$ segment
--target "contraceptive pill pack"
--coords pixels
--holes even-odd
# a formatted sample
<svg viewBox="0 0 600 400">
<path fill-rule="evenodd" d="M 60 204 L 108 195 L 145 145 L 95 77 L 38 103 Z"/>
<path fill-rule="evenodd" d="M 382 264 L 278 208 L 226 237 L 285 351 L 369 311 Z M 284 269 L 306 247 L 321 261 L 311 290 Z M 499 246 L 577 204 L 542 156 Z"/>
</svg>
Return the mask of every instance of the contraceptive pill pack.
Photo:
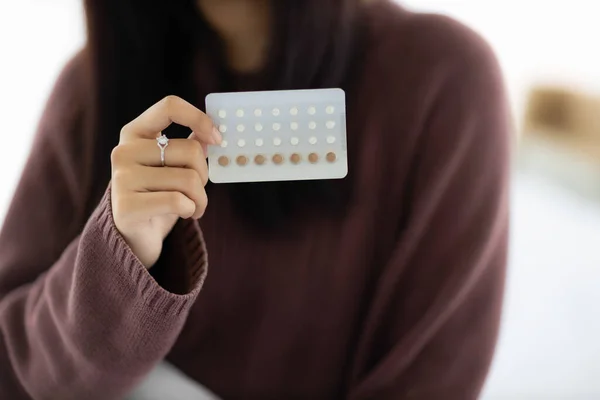
<svg viewBox="0 0 600 400">
<path fill-rule="evenodd" d="M 328 179 L 343 179 L 348 173 L 345 107 L 345 92 L 340 89 L 303 90 L 215 93 L 206 96 L 206 111 L 220 131 L 223 139 L 221 146 L 208 146 L 209 179 L 214 183 L 257 182 Z"/>
</svg>

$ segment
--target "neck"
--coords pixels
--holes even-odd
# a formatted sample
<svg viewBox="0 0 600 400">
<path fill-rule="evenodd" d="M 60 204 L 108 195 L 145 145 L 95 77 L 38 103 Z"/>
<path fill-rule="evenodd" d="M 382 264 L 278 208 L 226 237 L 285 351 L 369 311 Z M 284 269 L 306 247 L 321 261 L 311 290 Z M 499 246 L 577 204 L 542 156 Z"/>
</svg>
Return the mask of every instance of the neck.
<svg viewBox="0 0 600 400">
<path fill-rule="evenodd" d="M 216 31 L 223 41 L 228 64 L 231 69 L 237 72 L 246 73 L 256 72 L 262 69 L 266 61 L 267 53 L 270 42 L 271 12 L 269 0 L 197 0 L 200 10 L 212 28 Z"/>
</svg>

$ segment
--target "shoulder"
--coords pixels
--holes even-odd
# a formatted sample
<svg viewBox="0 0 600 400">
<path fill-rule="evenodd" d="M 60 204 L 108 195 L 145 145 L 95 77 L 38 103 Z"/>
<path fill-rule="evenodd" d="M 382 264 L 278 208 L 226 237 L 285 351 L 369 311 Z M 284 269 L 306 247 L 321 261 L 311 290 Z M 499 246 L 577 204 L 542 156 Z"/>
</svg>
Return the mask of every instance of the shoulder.
<svg viewBox="0 0 600 400">
<path fill-rule="evenodd" d="M 504 84 L 499 63 L 491 47 L 481 35 L 462 23 L 452 18 L 442 15 L 409 11 L 396 4 L 384 0 L 368 5 L 365 10 L 366 38 L 364 64 L 361 75 L 361 92 L 366 93 L 373 104 L 399 104 L 411 110 L 414 115 L 426 115 L 439 99 L 456 90 L 478 97 L 486 92 L 491 92 L 499 98 L 503 96 Z M 464 102 L 465 108 L 470 105 Z M 478 106 L 472 101 L 472 106 Z"/>
<path fill-rule="evenodd" d="M 444 15 L 412 12 L 387 1 L 372 2 L 365 10 L 366 34 L 366 49 L 358 92 L 363 97 L 368 98 L 368 104 L 384 119 L 387 130 L 401 136 L 403 144 L 413 136 L 419 136 L 429 120 L 437 115 L 450 112 L 465 114 L 474 112 L 502 114 L 507 111 L 507 102 L 503 77 L 499 63 L 490 45 L 475 31 L 458 21 Z M 386 133 L 380 138 L 388 143 L 392 138 Z M 461 131 L 456 130 L 452 135 L 462 135 Z"/>
<path fill-rule="evenodd" d="M 76 52 L 68 59 L 66 60 L 56 82 L 60 83 L 69 84 L 82 83 L 84 76 L 87 64 L 87 53 L 85 49 L 81 49 Z"/>
<path fill-rule="evenodd" d="M 86 114 L 88 110 L 90 87 L 86 50 L 81 50 L 73 55 L 65 63 L 58 75 L 47 99 L 36 133 L 36 141 L 47 146 L 54 146 L 58 149 L 68 147 L 73 154 L 81 152 L 82 145 L 82 130 Z"/>
<path fill-rule="evenodd" d="M 356 98 L 362 124 L 361 129 L 354 131 L 360 168 L 368 172 L 361 179 L 365 188 L 372 188 L 374 184 L 380 184 L 383 193 L 389 193 L 390 181 L 396 189 L 391 199 L 401 199 L 414 184 L 412 174 L 418 168 L 430 168 L 441 173 L 443 160 L 462 159 L 479 161 L 477 154 L 493 154 L 497 149 L 504 148 L 509 137 L 510 116 L 501 69 L 494 53 L 488 43 L 475 31 L 458 21 L 443 15 L 412 12 L 388 1 L 371 2 L 365 9 L 366 41 Z M 372 179 L 374 170 L 384 170 L 390 172 L 378 181 Z M 470 149 L 457 154 L 459 146 Z"/>
<path fill-rule="evenodd" d="M 37 148 L 45 149 L 45 154 L 53 152 L 65 169 L 79 170 L 83 162 L 82 156 L 85 142 L 84 125 L 88 111 L 90 86 L 86 54 L 83 49 L 67 60 L 57 77 L 48 97 L 36 131 L 33 152 Z"/>
<path fill-rule="evenodd" d="M 45 111 L 45 117 L 51 119 L 54 114 L 61 120 L 68 117 L 82 112 L 86 97 L 86 93 L 89 93 L 88 65 L 85 50 L 80 50 L 72 56 L 66 61 L 55 82 L 50 94 Z"/>
<path fill-rule="evenodd" d="M 367 27 L 367 50 L 368 58 L 378 60 L 374 68 L 382 68 L 382 72 L 412 71 L 416 74 L 455 74 L 464 71 L 484 71 L 491 66 L 497 66 L 497 59 L 490 46 L 481 35 L 462 23 L 450 17 L 438 14 L 413 12 L 385 0 L 368 5 L 365 11 L 365 20 Z M 385 74 L 386 78 L 394 82 L 394 76 Z"/>
</svg>

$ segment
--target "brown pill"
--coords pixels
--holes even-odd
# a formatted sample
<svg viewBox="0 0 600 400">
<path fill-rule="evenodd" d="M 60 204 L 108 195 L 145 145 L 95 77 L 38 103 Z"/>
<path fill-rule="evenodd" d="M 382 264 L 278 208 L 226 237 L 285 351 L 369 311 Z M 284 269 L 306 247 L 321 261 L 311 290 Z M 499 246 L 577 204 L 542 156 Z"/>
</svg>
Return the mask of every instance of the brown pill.
<svg viewBox="0 0 600 400">
<path fill-rule="evenodd" d="M 273 162 L 278 165 L 282 164 L 284 160 L 282 156 L 279 154 L 275 154 L 272 158 Z"/>
<path fill-rule="evenodd" d="M 337 158 L 336 154 L 333 152 L 328 152 L 326 156 L 326 160 L 331 163 L 335 162 Z"/>
<path fill-rule="evenodd" d="M 297 153 L 293 153 L 290 157 L 290 159 L 293 164 L 296 164 L 300 163 L 301 159 L 301 156 Z"/>
<path fill-rule="evenodd" d="M 313 164 L 318 162 L 319 158 L 317 153 L 310 153 L 308 157 L 308 160 Z"/>
<path fill-rule="evenodd" d="M 225 156 L 220 156 L 218 159 L 218 163 L 219 165 L 224 167 L 229 165 L 229 158 Z"/>
<path fill-rule="evenodd" d="M 254 162 L 258 165 L 263 165 L 265 163 L 266 159 L 265 157 L 261 155 L 257 155 L 256 157 L 255 155 Z"/>
<path fill-rule="evenodd" d="M 245 166 L 248 162 L 248 158 L 245 156 L 241 155 L 236 158 L 236 160 L 237 164 L 241 166 Z"/>
</svg>

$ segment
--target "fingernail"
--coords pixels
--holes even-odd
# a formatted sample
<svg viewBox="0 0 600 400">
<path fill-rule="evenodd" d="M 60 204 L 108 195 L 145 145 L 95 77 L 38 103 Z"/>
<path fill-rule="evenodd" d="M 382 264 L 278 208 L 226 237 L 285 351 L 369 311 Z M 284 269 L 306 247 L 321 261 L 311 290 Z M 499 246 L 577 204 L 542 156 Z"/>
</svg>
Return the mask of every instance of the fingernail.
<svg viewBox="0 0 600 400">
<path fill-rule="evenodd" d="M 212 131 L 212 135 L 214 139 L 216 144 L 218 144 L 221 142 L 222 138 L 220 133 L 216 127 L 213 127 Z"/>
</svg>

